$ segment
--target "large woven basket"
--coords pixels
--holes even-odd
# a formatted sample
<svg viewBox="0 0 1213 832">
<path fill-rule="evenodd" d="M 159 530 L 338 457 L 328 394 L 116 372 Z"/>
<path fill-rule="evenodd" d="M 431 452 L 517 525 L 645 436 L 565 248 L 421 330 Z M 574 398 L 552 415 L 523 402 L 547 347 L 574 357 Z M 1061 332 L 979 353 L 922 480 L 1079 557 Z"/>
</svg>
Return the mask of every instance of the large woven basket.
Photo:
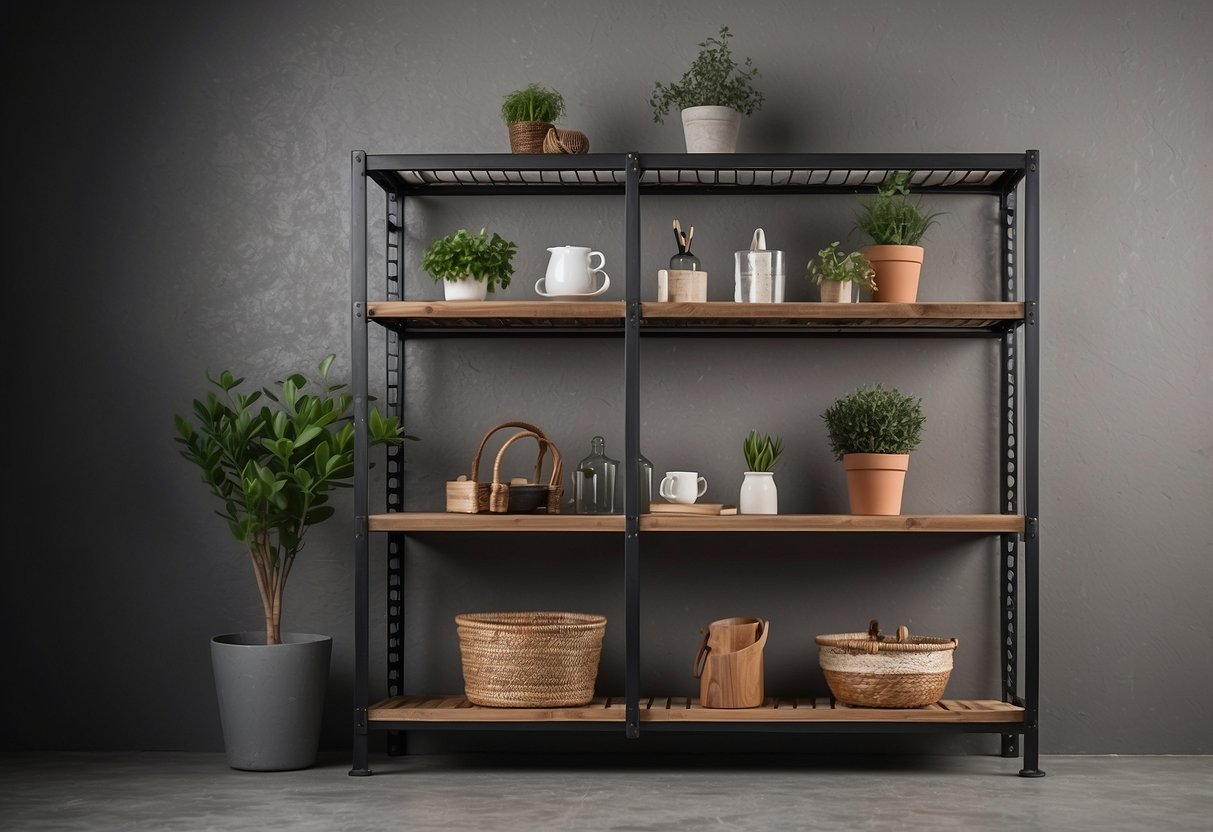
<svg viewBox="0 0 1213 832">
<path fill-rule="evenodd" d="M 556 707 L 586 705 L 593 697 L 606 621 L 603 615 L 566 612 L 500 612 L 496 613 L 464 613 L 456 616 L 466 696 L 473 704 L 502 707 Z"/>
<path fill-rule="evenodd" d="M 896 637 L 881 635 L 877 620 L 871 620 L 868 633 L 848 633 L 816 636 L 820 664 L 835 701 L 850 705 L 884 708 L 913 708 L 932 704 L 942 697 L 953 666 L 953 652 L 958 645 L 958 639 L 910 636 L 906 627 L 899 627 Z"/>
</svg>

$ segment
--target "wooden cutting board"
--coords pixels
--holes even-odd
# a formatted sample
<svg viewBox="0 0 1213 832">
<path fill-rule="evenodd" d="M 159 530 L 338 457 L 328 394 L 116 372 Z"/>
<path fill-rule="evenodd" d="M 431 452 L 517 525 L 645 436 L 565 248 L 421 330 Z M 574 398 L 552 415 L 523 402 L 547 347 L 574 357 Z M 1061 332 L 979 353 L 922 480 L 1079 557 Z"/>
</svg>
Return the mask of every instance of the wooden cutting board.
<svg viewBox="0 0 1213 832">
<path fill-rule="evenodd" d="M 650 507 L 650 512 L 654 514 L 707 515 L 722 515 L 737 514 L 737 509 L 733 505 L 709 503 L 682 504 L 653 502 Z"/>
</svg>

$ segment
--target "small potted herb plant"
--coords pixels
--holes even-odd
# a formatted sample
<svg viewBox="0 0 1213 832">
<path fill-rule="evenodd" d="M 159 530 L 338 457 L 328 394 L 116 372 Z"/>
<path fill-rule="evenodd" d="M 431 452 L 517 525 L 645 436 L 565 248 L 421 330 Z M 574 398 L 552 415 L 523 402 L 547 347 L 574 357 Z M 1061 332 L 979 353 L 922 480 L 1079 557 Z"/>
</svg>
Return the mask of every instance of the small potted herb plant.
<svg viewBox="0 0 1213 832">
<path fill-rule="evenodd" d="M 876 197 L 864 205 L 856 221 L 857 228 L 869 236 L 874 243 L 863 249 L 863 253 L 872 264 L 878 289 L 874 293 L 874 301 L 911 303 L 916 301 L 924 250 L 919 244 L 928 229 L 935 223 L 938 213 L 925 214 L 919 201 L 910 199 L 909 192 L 910 173 L 905 171 L 894 171 L 877 189 Z"/>
<path fill-rule="evenodd" d="M 875 273 L 869 261 L 859 252 L 844 253 L 837 250 L 841 242 L 835 241 L 818 252 L 818 258 L 807 263 L 808 278 L 820 287 L 821 302 L 850 302 L 855 299 L 854 287 L 859 287 L 874 291 L 877 287 L 873 280 Z"/>
<path fill-rule="evenodd" d="M 778 513 L 778 497 L 772 470 L 783 449 L 782 439 L 778 437 L 773 438 L 769 435 L 760 435 L 755 431 L 751 431 L 743 441 L 743 454 L 747 466 L 740 492 L 738 510 L 740 514 L 764 514 L 773 515 Z"/>
<path fill-rule="evenodd" d="M 905 475 L 908 467 L 909 455 L 920 443 L 925 420 L 920 399 L 877 385 L 864 387 L 837 400 L 823 414 L 833 452 L 843 463 L 847 479 L 851 513 L 858 515 L 900 515 Z"/>
<path fill-rule="evenodd" d="M 687 152 L 730 153 L 735 152 L 741 116 L 749 116 L 761 106 L 764 95 L 753 87 L 753 80 L 759 73 L 748 56 L 741 66 L 733 58 L 728 41 L 732 37 L 727 26 L 721 26 L 718 37 L 710 37 L 699 44 L 700 52 L 680 81 L 668 85 L 657 82 L 650 101 L 656 123 L 662 123 L 673 107 L 681 110 Z"/>
<path fill-rule="evenodd" d="M 555 120 L 565 113 L 565 105 L 562 95 L 557 91 L 532 83 L 523 89 L 514 91 L 505 96 L 500 114 L 507 125 L 512 153 L 542 153 L 544 141 Z"/>
<path fill-rule="evenodd" d="M 483 227 L 477 235 L 471 235 L 464 229 L 433 241 L 423 254 L 422 267 L 435 281 L 443 283 L 445 300 L 483 301 L 488 293 L 499 287 L 503 290 L 509 286 L 514 270 L 512 259 L 517 250 L 516 244 L 506 240 L 496 233 L 489 237 Z"/>
<path fill-rule="evenodd" d="M 353 395 L 326 378 L 334 356 L 330 354 L 319 364 L 319 392 L 311 393 L 306 376 L 294 373 L 274 386 L 243 392 L 243 381 L 227 370 L 207 379 L 212 389 L 193 403 L 193 417 L 174 417 L 181 454 L 200 468 L 202 481 L 223 508 L 217 512 L 249 556 L 264 612 L 265 631 L 220 634 L 211 640 L 211 654 L 228 764 L 236 770 L 290 770 L 311 766 L 316 758 L 332 643 L 330 636 L 281 631 L 284 585 L 310 528 L 335 514 L 328 500 L 331 491 L 349 485 L 354 468 Z M 396 418 L 369 411 L 368 434 L 371 446 L 410 439 Z"/>
</svg>

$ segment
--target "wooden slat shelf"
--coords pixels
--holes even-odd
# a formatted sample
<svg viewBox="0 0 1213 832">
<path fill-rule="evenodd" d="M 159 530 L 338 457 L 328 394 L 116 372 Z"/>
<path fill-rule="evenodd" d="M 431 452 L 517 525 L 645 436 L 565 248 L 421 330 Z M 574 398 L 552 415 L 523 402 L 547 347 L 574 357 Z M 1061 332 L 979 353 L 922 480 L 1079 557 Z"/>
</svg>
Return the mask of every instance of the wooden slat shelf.
<svg viewBox="0 0 1213 832">
<path fill-rule="evenodd" d="M 728 301 L 693 303 L 642 302 L 642 324 L 651 325 L 700 327 L 725 326 L 831 328 L 837 327 L 914 329 L 929 328 L 985 329 L 1004 323 L 1022 321 L 1024 304 L 1017 302 L 911 303 L 826 303 L 804 302 L 774 303 L 737 303 Z"/>
<path fill-rule="evenodd" d="M 640 530 L 654 532 L 927 532 L 986 534 L 1020 533 L 1024 532 L 1024 518 L 1019 515 L 984 514 L 974 515 L 908 515 L 886 516 L 824 515 L 732 515 L 722 516 L 647 514 L 640 516 Z M 621 532 L 625 529 L 623 515 L 529 514 L 461 514 L 441 512 L 401 512 L 371 515 L 367 520 L 370 531 L 435 532 Z"/>
<path fill-rule="evenodd" d="M 623 532 L 625 527 L 623 515 L 531 514 L 464 514 L 440 512 L 400 512 L 371 515 L 368 519 L 368 528 L 372 531 L 451 532 Z"/>
<path fill-rule="evenodd" d="M 917 303 L 872 303 L 830 304 L 807 302 L 772 304 L 743 304 L 728 302 L 680 303 L 642 302 L 640 328 L 650 330 L 777 329 L 882 331 L 963 330 L 990 330 L 1023 322 L 1024 306 L 1018 302 Z M 403 325 L 412 329 L 493 330 L 561 328 L 623 330 L 625 311 L 624 301 L 565 302 L 561 301 L 497 301 L 469 302 L 423 301 L 380 301 L 367 303 L 368 317 L 387 326 Z"/>
<path fill-rule="evenodd" d="M 828 697 L 768 698 L 761 707 L 748 709 L 710 709 L 701 707 L 698 698 L 676 697 L 641 697 L 640 722 L 841 722 L 938 723 L 1022 723 L 1024 709 L 996 700 L 942 700 L 934 705 L 911 709 L 889 709 L 861 708 L 832 703 Z M 391 697 L 371 705 L 368 718 L 373 722 L 515 723 L 520 722 L 625 722 L 625 701 L 623 697 L 597 697 L 587 706 L 563 708 L 495 708 L 472 705 L 464 696 L 438 696 L 434 697 Z"/>
</svg>

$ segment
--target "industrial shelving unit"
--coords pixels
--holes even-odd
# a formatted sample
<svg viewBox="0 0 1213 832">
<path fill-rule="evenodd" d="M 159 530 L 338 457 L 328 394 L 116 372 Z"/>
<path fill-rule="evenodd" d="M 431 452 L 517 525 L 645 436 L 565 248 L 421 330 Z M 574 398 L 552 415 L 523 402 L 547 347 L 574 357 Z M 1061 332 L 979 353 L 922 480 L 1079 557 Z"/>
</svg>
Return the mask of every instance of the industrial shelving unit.
<svg viewBox="0 0 1213 832">
<path fill-rule="evenodd" d="M 1001 734 L 1003 757 L 1023 757 L 1021 776 L 1039 776 L 1039 524 L 1038 501 L 1039 357 L 1039 154 L 1031 150 L 1013 154 L 590 154 L 577 156 L 492 154 L 352 155 L 351 270 L 352 387 L 355 399 L 355 685 L 353 775 L 367 775 L 369 732 L 448 728 L 623 731 L 630 739 L 650 730 L 932 733 L 977 732 Z M 621 337 L 624 361 L 624 477 L 629 487 L 638 483 L 640 435 L 640 341 L 646 337 L 994 338 L 1000 343 L 998 514 L 876 517 L 843 515 L 683 516 L 639 514 L 637 488 L 625 487 L 623 515 L 466 515 L 404 511 L 400 449 L 388 449 L 387 513 L 370 515 L 367 442 L 368 330 L 373 325 L 387 328 L 387 406 L 403 416 L 404 386 L 402 343 L 405 338 L 534 337 Z M 1000 699 L 946 700 L 925 709 L 848 708 L 827 698 L 771 698 L 760 709 L 706 710 L 695 700 L 641 690 L 639 552 L 646 536 L 663 532 L 980 534 L 999 539 Z M 910 170 L 912 191 L 996 198 L 1000 210 L 999 299 L 981 303 L 821 304 L 656 303 L 641 300 L 640 207 L 645 194 L 869 194 L 893 170 Z M 403 696 L 403 548 L 409 534 L 443 532 L 520 533 L 551 532 L 617 535 L 621 544 L 625 599 L 625 689 L 619 698 L 599 698 L 580 708 L 501 709 L 474 706 L 461 696 Z M 448 195 L 618 194 L 625 200 L 625 300 L 581 303 L 409 301 L 403 297 L 403 206 L 407 197 Z M 369 700 L 369 534 L 388 535 L 388 699 Z M 368 179 L 384 193 L 384 300 L 368 301 Z"/>
</svg>

